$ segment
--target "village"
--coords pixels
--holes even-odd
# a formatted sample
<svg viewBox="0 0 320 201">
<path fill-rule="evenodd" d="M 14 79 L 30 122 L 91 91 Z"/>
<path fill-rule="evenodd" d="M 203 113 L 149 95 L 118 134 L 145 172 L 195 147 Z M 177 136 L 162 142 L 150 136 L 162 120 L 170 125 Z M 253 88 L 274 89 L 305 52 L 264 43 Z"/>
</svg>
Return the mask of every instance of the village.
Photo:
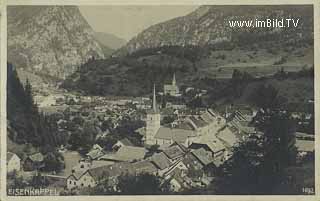
<svg viewBox="0 0 320 201">
<path fill-rule="evenodd" d="M 87 189 L 94 188 L 103 181 L 115 192 L 119 191 L 117 187 L 118 177 L 124 175 L 137 175 L 146 173 L 160 177 L 161 181 L 169 183 L 171 191 L 178 192 L 194 188 L 206 188 L 215 178 L 216 173 L 221 165 L 233 156 L 233 148 L 241 143 L 263 135 L 252 123 L 257 114 L 268 112 L 244 105 L 226 106 L 224 112 L 218 111 L 213 108 L 200 108 L 191 109 L 184 103 L 180 101 L 168 101 L 162 105 L 159 99 L 165 95 L 169 96 L 174 100 L 179 100 L 187 91 L 196 90 L 194 97 L 200 97 L 207 92 L 201 89 L 187 88 L 183 93 L 179 88 L 174 73 L 172 83 L 163 85 L 163 91 L 158 92 L 154 86 L 150 97 L 107 97 L 74 95 L 70 93 L 43 95 L 36 95 L 35 99 L 41 112 L 46 115 L 55 115 L 58 132 L 70 134 L 70 123 L 76 120 L 80 122 L 72 127 L 91 122 L 100 129 L 95 137 L 94 143 L 85 151 L 76 151 L 67 144 L 61 146 L 58 150 L 64 157 L 64 169 L 59 173 L 54 171 L 50 172 L 43 171 L 44 163 L 44 156 L 39 151 L 21 159 L 16 153 L 7 152 L 7 167 L 8 179 L 12 174 L 21 176 L 26 184 L 38 175 L 46 178 L 48 188 L 58 189 L 59 193 L 84 194 Z M 294 140 L 298 151 L 297 157 L 302 160 L 308 154 L 314 152 L 314 135 L 296 131 Z M 121 127 L 124 120 L 139 122 L 138 128 L 134 128 L 135 138 L 124 133 L 110 144 L 104 147 L 100 142 L 112 135 L 112 130 Z M 303 116 L 298 124 L 304 124 L 310 115 L 308 114 L 294 113 L 294 117 L 298 119 Z M 9 178 L 8 183 L 12 182 Z"/>
</svg>

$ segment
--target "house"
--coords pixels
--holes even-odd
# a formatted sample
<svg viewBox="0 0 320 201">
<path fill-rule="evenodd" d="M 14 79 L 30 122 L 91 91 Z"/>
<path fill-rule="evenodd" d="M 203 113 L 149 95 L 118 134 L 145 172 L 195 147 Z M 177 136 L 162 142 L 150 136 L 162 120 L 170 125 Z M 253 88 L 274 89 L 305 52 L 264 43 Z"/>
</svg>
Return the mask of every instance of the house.
<svg viewBox="0 0 320 201">
<path fill-rule="evenodd" d="M 116 177 L 122 174 L 129 172 L 130 168 L 130 163 L 124 162 L 120 162 L 122 163 L 116 163 L 112 165 L 101 166 L 77 172 L 72 173 L 71 175 L 67 177 L 67 188 L 69 189 L 78 188 L 93 187 L 97 185 L 100 182 L 106 179 L 108 179 L 108 183 L 112 184 L 112 183 L 116 182 Z"/>
<path fill-rule="evenodd" d="M 176 161 L 180 158 L 184 156 L 186 153 L 186 151 L 179 146 L 177 145 L 173 145 L 175 146 L 170 146 L 163 151 L 163 152 L 172 163 Z"/>
<path fill-rule="evenodd" d="M 297 139 L 295 145 L 297 147 L 298 155 L 301 157 L 305 156 L 306 154 L 311 153 L 315 151 L 315 141 L 311 140 L 301 140 Z"/>
<path fill-rule="evenodd" d="M 20 171 L 21 165 L 21 160 L 16 154 L 11 152 L 7 152 L 7 172 L 9 173 L 15 171 Z"/>
<path fill-rule="evenodd" d="M 187 168 L 187 176 L 193 180 L 198 181 L 200 181 L 204 174 L 204 169 L 203 171 L 204 165 L 197 158 L 193 153 L 190 152 L 186 154 L 183 159 L 182 162 Z"/>
<path fill-rule="evenodd" d="M 204 148 L 204 150 L 208 151 L 211 153 L 212 157 L 216 157 L 219 155 L 223 155 L 226 150 L 226 148 L 224 144 L 220 140 L 216 138 L 216 139 L 207 140 L 203 139 L 201 139 L 198 141 L 192 143 L 189 147 L 191 149 L 196 150 L 194 149 Z"/>
<path fill-rule="evenodd" d="M 103 148 L 97 144 L 93 145 L 93 148 L 85 155 L 91 160 L 95 160 L 104 155 L 105 154 Z"/>
<path fill-rule="evenodd" d="M 170 173 L 166 179 L 168 179 L 170 182 L 170 186 L 172 191 L 177 192 L 181 191 L 185 189 L 190 189 L 191 187 L 188 183 L 186 178 L 186 174 L 183 170 L 176 168 L 175 170 Z"/>
<path fill-rule="evenodd" d="M 33 171 L 38 170 L 44 167 L 44 158 L 43 154 L 39 152 L 28 156 L 24 161 L 23 167 L 24 171 Z"/>
<path fill-rule="evenodd" d="M 159 176 L 163 176 L 170 168 L 172 164 L 171 160 L 167 157 L 167 155 L 162 152 L 152 155 L 150 158 L 147 159 L 152 163 L 158 168 L 158 172 Z"/>
<path fill-rule="evenodd" d="M 92 177 L 88 171 L 89 170 L 84 170 L 82 171 L 78 171 L 74 172 L 69 176 L 67 177 L 66 182 L 67 189 L 79 188 L 90 187 L 94 187 L 96 184 L 96 182 Z"/>
<path fill-rule="evenodd" d="M 158 169 L 155 164 L 152 163 L 152 162 L 145 160 L 141 160 L 143 161 L 139 161 L 132 164 L 132 168 L 134 171 L 135 175 L 138 175 L 142 173 L 157 174 L 158 170 Z"/>
<path fill-rule="evenodd" d="M 143 173 L 156 174 L 158 170 L 154 164 L 149 161 L 140 161 L 133 163 L 123 162 L 115 163 L 111 165 L 101 166 L 89 169 L 82 172 L 76 172 L 71 174 L 67 179 L 67 189 L 79 188 L 83 188 L 87 187 L 88 188 L 96 186 L 99 182 L 107 181 L 107 185 L 111 187 L 116 187 L 118 180 L 118 176 L 125 175 L 137 175 Z"/>
<path fill-rule="evenodd" d="M 229 127 L 227 125 L 226 127 L 218 132 L 216 136 L 217 136 L 222 143 L 228 148 L 234 147 L 236 145 L 240 142 L 242 138 L 239 136 L 238 136 L 236 132 Z"/>
</svg>

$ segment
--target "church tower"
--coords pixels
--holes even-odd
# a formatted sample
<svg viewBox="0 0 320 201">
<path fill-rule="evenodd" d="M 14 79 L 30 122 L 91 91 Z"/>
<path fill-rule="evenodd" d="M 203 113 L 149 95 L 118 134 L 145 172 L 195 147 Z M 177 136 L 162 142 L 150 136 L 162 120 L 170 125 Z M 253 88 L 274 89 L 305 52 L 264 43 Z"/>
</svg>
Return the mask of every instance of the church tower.
<svg viewBox="0 0 320 201">
<path fill-rule="evenodd" d="M 172 85 L 175 86 L 176 86 L 176 82 L 175 73 L 173 75 Z"/>
<path fill-rule="evenodd" d="M 146 129 L 146 134 L 145 143 L 149 145 L 153 145 L 157 143 L 156 142 L 155 138 L 154 138 L 160 127 L 160 113 L 157 107 L 156 98 L 155 86 L 154 84 L 153 93 L 153 105 L 152 110 L 151 110 L 147 112 Z"/>
</svg>

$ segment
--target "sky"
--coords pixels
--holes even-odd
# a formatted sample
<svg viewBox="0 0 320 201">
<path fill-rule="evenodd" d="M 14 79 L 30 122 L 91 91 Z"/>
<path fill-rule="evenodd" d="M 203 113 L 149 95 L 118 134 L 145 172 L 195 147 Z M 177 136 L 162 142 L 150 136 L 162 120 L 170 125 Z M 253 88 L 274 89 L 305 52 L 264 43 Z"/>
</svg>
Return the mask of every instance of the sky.
<svg viewBox="0 0 320 201">
<path fill-rule="evenodd" d="M 104 32 L 109 33 L 124 39 L 128 41 L 140 32 L 152 25 L 171 19 L 176 17 L 183 16 L 195 10 L 198 6 L 174 6 L 170 5 L 166 6 L 153 6 L 148 6 L 79 6 L 80 11 L 94 30 L 98 32 Z"/>
</svg>

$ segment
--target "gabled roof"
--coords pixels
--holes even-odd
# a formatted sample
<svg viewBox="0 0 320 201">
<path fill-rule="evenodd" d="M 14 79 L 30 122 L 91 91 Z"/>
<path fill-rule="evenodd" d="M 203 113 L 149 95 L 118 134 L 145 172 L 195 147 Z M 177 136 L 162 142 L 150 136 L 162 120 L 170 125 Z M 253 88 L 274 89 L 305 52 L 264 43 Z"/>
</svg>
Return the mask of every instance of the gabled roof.
<svg viewBox="0 0 320 201">
<path fill-rule="evenodd" d="M 7 159 L 6 159 L 8 163 L 12 158 L 12 157 L 16 155 L 19 159 L 20 159 L 16 154 L 11 152 L 7 152 Z"/>
<path fill-rule="evenodd" d="M 89 169 L 77 169 L 77 171 L 73 172 L 72 175 L 76 180 L 78 180 L 82 177 L 81 176 L 85 174 L 85 172 Z"/>
<path fill-rule="evenodd" d="M 129 139 L 125 138 L 122 139 L 118 141 L 122 142 L 121 143 L 127 146 L 134 146 L 130 141 Z"/>
<path fill-rule="evenodd" d="M 168 148 L 164 150 L 164 152 L 167 156 L 167 157 L 171 159 L 175 159 L 184 155 L 185 153 L 180 147 L 176 145 L 177 146 L 168 147 Z"/>
<path fill-rule="evenodd" d="M 194 117 L 196 116 L 192 116 L 188 118 L 191 120 L 199 129 L 199 127 L 203 127 L 208 125 L 208 123 L 203 120 L 199 118 Z"/>
<path fill-rule="evenodd" d="M 120 163 L 116 163 L 112 165 L 102 166 L 90 169 L 88 171 L 95 181 L 97 181 L 104 178 L 119 176 L 122 174 L 132 174 L 133 172 L 132 166 L 130 163 L 126 162 L 122 162 Z"/>
<path fill-rule="evenodd" d="M 93 160 L 98 158 L 104 155 L 104 152 L 98 149 L 94 149 L 92 150 L 88 153 L 86 155 L 90 157 L 92 160 L 93 158 Z"/>
<path fill-rule="evenodd" d="M 178 146 L 183 152 L 188 152 L 188 148 L 181 143 L 177 142 L 175 142 L 170 145 L 168 146 L 170 147 L 174 146 Z"/>
<path fill-rule="evenodd" d="M 224 163 L 224 155 L 219 155 L 221 156 L 214 157 L 213 162 L 213 164 L 217 167 L 218 167 Z"/>
<path fill-rule="evenodd" d="M 177 128 L 173 128 L 165 127 L 161 126 L 163 127 L 160 127 L 155 136 L 156 139 L 160 139 L 171 140 L 182 143 L 185 143 L 188 137 L 193 137 L 197 135 L 191 130 L 186 130 Z"/>
<path fill-rule="evenodd" d="M 185 164 L 189 171 L 194 171 L 202 169 L 204 165 L 191 153 L 189 152 L 190 153 L 186 154 L 182 161 Z"/>
<path fill-rule="evenodd" d="M 36 153 L 28 156 L 29 159 L 34 162 L 43 162 L 44 158 L 43 154 L 39 152 L 40 153 Z"/>
<path fill-rule="evenodd" d="M 207 154 L 206 150 L 204 148 L 200 148 L 200 149 L 193 150 L 191 153 L 204 165 L 206 166 L 207 165 L 211 163 L 212 161 L 211 157 L 210 159 L 209 156 Z"/>
<path fill-rule="evenodd" d="M 297 139 L 296 142 L 296 144 L 295 144 L 298 150 L 298 151 L 307 152 L 313 152 L 315 149 L 315 141 L 309 140 L 301 140 Z"/>
<path fill-rule="evenodd" d="M 150 161 L 142 160 L 144 161 L 139 161 L 132 164 L 132 167 L 133 169 L 136 174 L 145 173 L 150 173 L 150 174 L 154 173 L 158 170 L 156 166 L 152 163 Z"/>
<path fill-rule="evenodd" d="M 231 147 L 235 145 L 240 141 L 233 131 L 228 127 L 226 127 L 217 134 L 217 137 L 221 140 L 226 143 L 226 146 Z"/>
<path fill-rule="evenodd" d="M 171 164 L 171 163 L 168 157 L 162 152 L 161 153 L 157 153 L 153 155 L 150 159 L 160 170 L 162 170 L 170 166 Z"/>
<path fill-rule="evenodd" d="M 127 161 L 138 160 L 143 159 L 147 151 L 144 147 L 127 146 L 123 146 L 119 148 L 119 150 L 115 153 L 109 153 L 104 155 L 99 158 L 102 159 L 118 161 Z"/>
<path fill-rule="evenodd" d="M 208 112 L 203 112 L 205 113 L 201 114 L 201 116 L 200 116 L 202 120 L 203 120 L 207 123 L 211 123 L 215 121 L 215 118 Z"/>
<path fill-rule="evenodd" d="M 196 144 L 200 145 L 205 146 L 214 153 L 221 151 L 226 149 L 226 148 L 222 142 L 217 138 L 215 137 L 214 139 L 203 141 L 205 140 L 199 140 L 194 142 L 189 146 L 192 146 L 192 144 Z"/>
</svg>

